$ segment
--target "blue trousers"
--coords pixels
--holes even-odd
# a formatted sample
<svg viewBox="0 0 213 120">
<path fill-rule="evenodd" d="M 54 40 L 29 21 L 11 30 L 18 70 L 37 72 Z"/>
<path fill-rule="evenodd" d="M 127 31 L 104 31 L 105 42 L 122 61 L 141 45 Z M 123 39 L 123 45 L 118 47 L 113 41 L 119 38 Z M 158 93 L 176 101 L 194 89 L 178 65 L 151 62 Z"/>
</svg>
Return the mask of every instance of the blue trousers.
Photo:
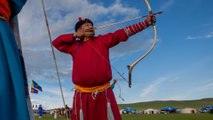
<svg viewBox="0 0 213 120">
<path fill-rule="evenodd" d="M 17 44 L 16 44 L 14 35 L 8 23 L 4 20 L 0 19 L 0 120 L 30 120 L 29 114 L 27 106 L 25 91 L 23 72 L 18 51 Z"/>
</svg>

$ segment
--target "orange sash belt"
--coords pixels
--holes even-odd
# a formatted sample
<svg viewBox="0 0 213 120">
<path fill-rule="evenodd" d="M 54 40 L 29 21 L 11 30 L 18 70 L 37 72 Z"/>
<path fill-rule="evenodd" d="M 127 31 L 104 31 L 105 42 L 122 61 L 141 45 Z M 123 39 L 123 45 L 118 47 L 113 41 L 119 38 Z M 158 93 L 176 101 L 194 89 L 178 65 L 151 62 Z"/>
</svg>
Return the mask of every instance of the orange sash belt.
<svg viewBox="0 0 213 120">
<path fill-rule="evenodd" d="M 101 92 L 110 87 L 110 82 L 108 82 L 104 84 L 99 86 L 91 87 L 84 87 L 77 85 L 75 85 L 75 89 L 80 92 L 89 93 L 97 92 Z"/>
</svg>

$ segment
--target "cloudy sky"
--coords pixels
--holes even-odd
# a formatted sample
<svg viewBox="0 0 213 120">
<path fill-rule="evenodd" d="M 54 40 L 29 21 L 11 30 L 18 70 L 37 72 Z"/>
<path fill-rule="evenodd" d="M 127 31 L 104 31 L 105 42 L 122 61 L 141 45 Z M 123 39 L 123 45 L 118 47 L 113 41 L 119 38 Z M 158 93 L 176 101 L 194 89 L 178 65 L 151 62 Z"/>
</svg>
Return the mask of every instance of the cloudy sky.
<svg viewBox="0 0 213 120">
<path fill-rule="evenodd" d="M 154 50 L 142 61 L 135 67 L 132 73 L 132 88 L 128 88 L 128 84 L 113 70 L 113 79 L 117 79 L 118 83 L 114 90 L 118 103 L 130 103 L 146 101 L 161 100 L 184 100 L 199 99 L 213 96 L 213 81 L 213 29 L 212 0 L 165 0 L 161 1 L 149 0 L 153 11 L 157 11 L 161 10 L 165 13 L 157 16 L 157 33 L 158 31 L 157 43 Z M 62 107 L 63 103 L 57 78 L 50 44 L 44 16 L 42 8 L 41 0 L 28 0 L 26 4 L 19 15 L 19 25 L 22 45 L 29 85 L 31 80 L 35 80 L 43 88 L 43 92 L 39 92 L 39 94 L 30 94 L 32 101 L 41 104 L 46 108 Z M 94 22 L 95 26 L 104 25 L 147 14 L 148 12 L 145 4 L 143 0 L 130 0 L 126 1 L 118 0 L 44 0 L 52 39 L 62 34 L 74 32 L 73 28 L 79 17 L 88 17 Z M 151 46 L 153 35 L 153 29 L 149 28 L 132 37 L 126 42 L 119 45 L 111 49 L 110 59 L 112 66 L 127 78 L 128 76 L 128 71 L 126 66 L 130 64 L 145 53 L 147 49 Z M 71 77 L 72 69 L 72 59 L 70 55 L 58 52 L 55 48 L 57 62 L 66 104 L 72 107 L 73 93 L 73 86 Z M 96 35 L 107 33 L 143 20 L 141 19 L 106 28 L 96 31 Z M 119 96 L 120 93 L 124 101 Z"/>
</svg>

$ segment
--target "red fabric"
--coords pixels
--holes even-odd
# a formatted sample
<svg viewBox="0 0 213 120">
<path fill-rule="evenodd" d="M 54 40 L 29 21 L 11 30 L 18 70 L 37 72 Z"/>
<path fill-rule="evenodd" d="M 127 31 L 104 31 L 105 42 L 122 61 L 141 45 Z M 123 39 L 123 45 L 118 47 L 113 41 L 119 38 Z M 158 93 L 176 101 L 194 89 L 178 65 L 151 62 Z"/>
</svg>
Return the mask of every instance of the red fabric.
<svg viewBox="0 0 213 120">
<path fill-rule="evenodd" d="M 94 100 L 93 97 L 92 99 L 91 93 L 77 93 L 76 91 L 74 98 L 73 107 L 72 109 L 71 120 L 79 120 L 80 114 L 79 116 L 80 107 L 81 109 L 81 104 L 82 102 L 82 107 L 84 118 L 84 120 L 108 120 L 107 117 L 107 100 L 105 91 L 104 91 L 102 92 L 97 94 L 97 95 Z M 111 88 L 108 88 L 106 91 L 107 91 L 108 99 L 111 105 L 112 111 L 114 118 L 114 120 L 121 120 L 121 116 L 115 99 L 113 92 Z"/>
<path fill-rule="evenodd" d="M 109 33 L 105 35 L 100 35 L 92 39 L 85 42 L 78 40 L 74 40 L 73 34 L 66 34 L 62 35 L 57 38 L 52 42 L 53 46 L 59 50 L 59 51 L 67 53 L 72 55 L 73 61 L 73 67 L 72 80 L 74 84 L 81 86 L 88 87 L 92 87 L 102 85 L 108 82 L 112 79 L 112 75 L 109 58 L 109 48 L 110 48 L 116 45 L 120 42 L 125 41 L 129 38 L 123 28 L 112 33 Z M 82 93 L 76 92 L 74 96 L 72 114 L 71 120 L 79 120 L 79 112 L 82 105 L 84 120 L 107 120 L 107 99 L 109 100 L 115 120 L 121 120 L 121 116 L 113 93 L 111 87 L 102 92 L 98 93 L 94 100 L 90 93 Z M 107 90 L 107 96 L 105 95 Z"/>
<path fill-rule="evenodd" d="M 31 93 L 35 93 L 38 94 L 38 90 L 34 89 L 35 88 L 31 88 Z"/>
<path fill-rule="evenodd" d="M 85 42 L 79 41 L 74 41 L 73 38 L 73 34 L 68 34 L 62 35 L 55 39 L 52 44 L 59 50 L 63 52 L 71 54 L 73 59 L 73 68 L 72 79 L 73 83 L 78 85 L 81 86 L 88 87 L 92 87 L 102 85 L 108 82 L 112 79 L 112 74 L 109 59 L 109 48 L 114 46 L 120 42 L 123 41 L 127 40 L 127 36 L 123 29 L 115 32 L 104 35 L 100 35 L 92 39 Z"/>
<path fill-rule="evenodd" d="M 11 12 L 10 5 L 8 2 L 8 0 L 0 0 L 0 14 L 7 19 L 8 22 L 10 17 L 11 16 Z"/>
<path fill-rule="evenodd" d="M 131 25 L 125 28 L 124 28 L 128 36 L 131 36 L 143 30 L 152 24 L 149 24 L 147 20 L 145 20 L 145 21 L 137 23 L 138 24 Z"/>
</svg>

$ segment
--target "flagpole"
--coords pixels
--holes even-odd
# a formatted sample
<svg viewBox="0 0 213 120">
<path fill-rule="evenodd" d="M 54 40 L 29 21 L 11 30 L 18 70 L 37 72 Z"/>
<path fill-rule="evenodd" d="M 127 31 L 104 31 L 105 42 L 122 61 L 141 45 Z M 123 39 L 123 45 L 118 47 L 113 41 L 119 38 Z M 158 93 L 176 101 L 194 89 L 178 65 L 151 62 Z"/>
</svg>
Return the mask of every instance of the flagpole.
<svg viewBox="0 0 213 120">
<path fill-rule="evenodd" d="M 53 57 L 56 71 L 58 81 L 61 93 L 63 103 L 64 107 L 66 107 L 65 100 L 62 87 L 61 83 L 61 79 L 60 79 L 58 67 L 56 58 L 54 48 L 53 50 L 53 45 L 51 44 L 52 42 L 51 34 L 48 21 L 46 12 L 45 7 L 44 0 L 41 0 L 43 12 L 44 13 L 45 21 L 47 29 L 49 40 L 50 44 Z M 67 113 L 66 114 L 66 119 L 68 120 L 69 119 Z"/>
<path fill-rule="evenodd" d="M 34 120 L 34 116 L 32 108 L 32 106 L 29 94 L 28 85 L 27 76 L 25 66 L 24 58 L 23 56 L 21 44 L 19 32 L 18 19 L 18 17 L 16 16 L 12 18 L 10 22 L 10 25 L 13 31 L 17 45 L 18 51 L 20 58 L 22 68 L 23 72 L 24 81 L 25 91 L 26 98 L 28 109 L 29 114 L 30 118 L 30 120 Z"/>
</svg>

